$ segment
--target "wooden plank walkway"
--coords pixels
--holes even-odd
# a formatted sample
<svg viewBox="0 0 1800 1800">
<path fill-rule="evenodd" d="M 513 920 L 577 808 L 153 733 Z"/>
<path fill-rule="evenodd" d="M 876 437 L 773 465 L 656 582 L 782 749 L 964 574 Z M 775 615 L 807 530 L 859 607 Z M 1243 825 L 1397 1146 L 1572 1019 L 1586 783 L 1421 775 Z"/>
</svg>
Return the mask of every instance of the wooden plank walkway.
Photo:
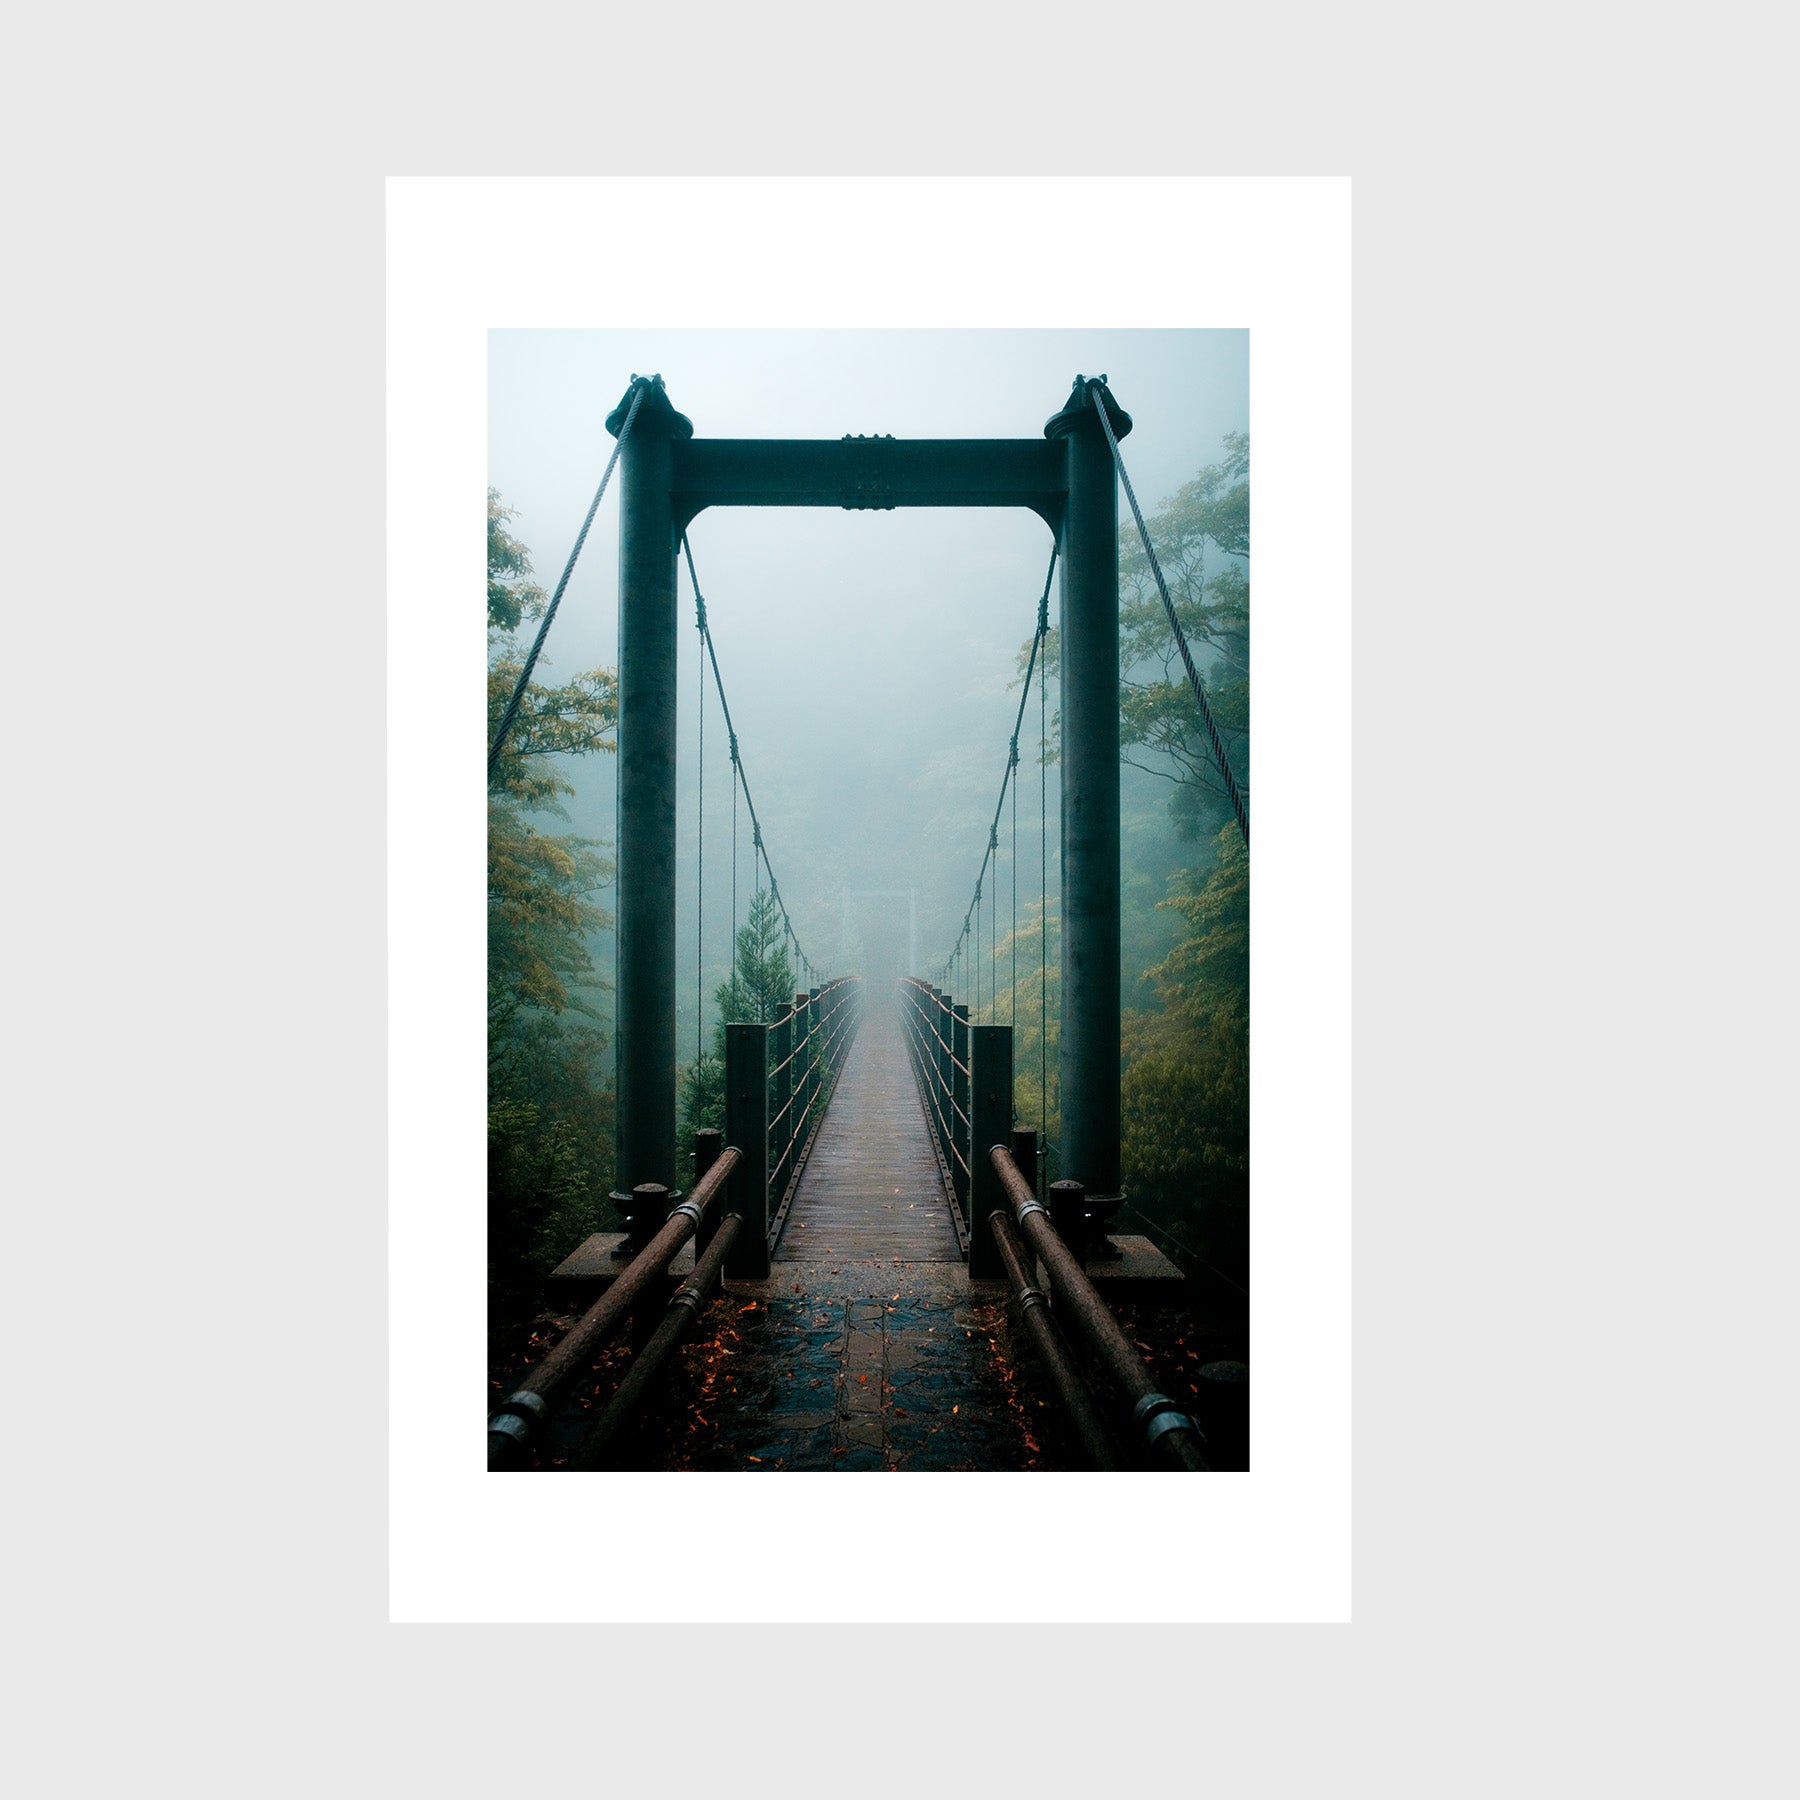
<svg viewBox="0 0 1800 1800">
<path fill-rule="evenodd" d="M 907 1053 L 898 1008 L 875 1000 L 862 1021 L 804 1172 L 773 1260 L 781 1263 L 877 1259 L 960 1263 L 961 1253 Z"/>
</svg>

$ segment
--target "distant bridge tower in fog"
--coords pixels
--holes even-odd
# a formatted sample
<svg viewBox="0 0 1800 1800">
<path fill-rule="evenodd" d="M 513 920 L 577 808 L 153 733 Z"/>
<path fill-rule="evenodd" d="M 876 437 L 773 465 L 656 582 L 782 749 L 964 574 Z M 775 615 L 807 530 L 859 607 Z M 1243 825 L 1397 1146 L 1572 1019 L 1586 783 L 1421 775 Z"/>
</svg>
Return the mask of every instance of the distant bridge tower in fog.
<svg viewBox="0 0 1800 1800">
<path fill-rule="evenodd" d="M 908 903 L 908 946 L 905 973 L 910 975 L 916 972 L 919 966 L 916 924 L 916 887 L 905 890 L 851 890 L 846 888 L 843 893 L 843 911 L 842 934 L 847 943 L 850 929 L 851 901 L 855 899 L 898 899 L 904 897 Z"/>
</svg>

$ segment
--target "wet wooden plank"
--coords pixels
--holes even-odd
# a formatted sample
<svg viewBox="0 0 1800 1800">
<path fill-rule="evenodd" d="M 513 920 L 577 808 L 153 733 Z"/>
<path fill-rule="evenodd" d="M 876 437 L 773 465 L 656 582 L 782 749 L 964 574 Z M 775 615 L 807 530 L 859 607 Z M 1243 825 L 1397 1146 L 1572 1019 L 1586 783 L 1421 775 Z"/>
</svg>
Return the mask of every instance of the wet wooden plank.
<svg viewBox="0 0 1800 1800">
<path fill-rule="evenodd" d="M 960 1250 L 905 1047 L 897 1009 L 876 1001 L 861 1025 L 799 1186 L 774 1261 L 884 1258 L 926 1262 L 961 1262 Z"/>
</svg>

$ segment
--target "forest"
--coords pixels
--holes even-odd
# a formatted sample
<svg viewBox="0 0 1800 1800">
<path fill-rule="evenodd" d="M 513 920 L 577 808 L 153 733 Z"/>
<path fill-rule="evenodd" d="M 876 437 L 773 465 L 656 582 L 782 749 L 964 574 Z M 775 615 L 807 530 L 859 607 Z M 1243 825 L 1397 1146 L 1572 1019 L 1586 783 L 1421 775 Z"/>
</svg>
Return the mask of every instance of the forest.
<svg viewBox="0 0 1800 1800">
<path fill-rule="evenodd" d="M 1247 1289 L 1249 1253 L 1249 862 L 1136 530 L 1128 520 L 1120 541 L 1124 927 L 1123 1154 L 1127 1230 L 1146 1226 L 1181 1260 Z M 489 1225 L 490 1331 L 505 1332 L 532 1310 L 544 1275 L 590 1232 L 614 1225 L 610 1025 L 610 843 L 572 825 L 572 804 L 616 748 L 616 671 L 603 666 L 530 687 L 490 782 L 488 813 Z M 981 1020 L 1014 1024 L 1017 1118 L 1044 1128 L 1056 1174 L 1058 966 L 1055 858 L 1056 631 L 1042 643 L 1039 691 L 1020 736 L 1011 854 L 990 882 L 978 958 L 965 951 L 957 993 Z M 1247 434 L 1229 433 L 1212 461 L 1149 513 L 1149 530 L 1241 788 L 1249 793 L 1249 450 Z M 681 1040 L 695 1046 L 679 1070 L 682 1155 L 695 1127 L 720 1122 L 724 1021 L 771 1019 L 798 982 L 787 929 L 754 857 L 738 863 L 734 810 L 731 918 L 721 965 L 708 972 L 705 948 L 689 979 L 697 994 Z M 514 510 L 492 489 L 487 504 L 489 735 L 494 732 L 547 601 Z M 964 751 L 946 753 L 950 789 L 976 797 L 994 771 Z M 846 923 L 839 953 L 858 956 L 858 934 Z M 830 917 L 830 894 L 815 898 L 812 919 Z M 1019 651 L 1014 694 L 1028 664 L 1029 643 Z M 968 832 L 946 840 L 966 855 Z"/>
</svg>

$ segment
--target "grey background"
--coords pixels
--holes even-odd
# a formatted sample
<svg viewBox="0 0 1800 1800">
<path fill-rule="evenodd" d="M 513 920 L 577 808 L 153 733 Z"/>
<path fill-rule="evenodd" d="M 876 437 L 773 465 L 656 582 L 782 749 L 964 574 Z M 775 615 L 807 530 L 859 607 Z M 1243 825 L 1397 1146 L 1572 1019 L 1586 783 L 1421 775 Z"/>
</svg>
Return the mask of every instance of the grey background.
<svg viewBox="0 0 1800 1800">
<path fill-rule="evenodd" d="M 425 36 L 394 11 L 286 18 L 33 16 L 20 25 L 14 233 L 29 270 L 9 291 L 17 593 L 39 629 L 17 633 L 13 1284 L 24 1670 L 15 1758 L 45 1791 L 86 1793 L 179 1760 L 187 1792 L 445 1791 L 518 1774 L 521 1738 L 544 1771 L 667 1773 L 708 1722 L 784 1779 L 914 1787 L 932 1750 L 970 1784 L 1044 1771 L 1060 1787 L 1152 1775 L 1244 1793 L 1771 1792 L 1792 1782 L 1771 1655 L 1786 1635 L 1773 1527 L 1787 1509 L 1785 1291 L 1794 1235 L 1789 1110 L 1785 691 L 1793 584 L 1775 543 L 1788 485 L 1783 201 L 1767 174 L 1786 121 L 1758 10 L 1727 7 L 1696 41 L 1674 14 L 1619 38 L 1599 9 L 1422 20 L 1412 9 L 1210 18 L 1114 11 L 1078 42 L 959 11 L 953 56 L 935 18 L 846 20 L 769 45 L 761 16 L 718 27 L 551 10 L 508 27 L 448 9 Z M 771 1631 L 389 1628 L 383 1621 L 381 176 L 414 171 L 920 169 L 928 155 L 982 171 L 1351 170 L 1356 192 L 1356 1622 L 1347 1628 Z M 1155 280 L 1155 244 L 1105 245 L 1102 215 L 1045 247 L 1045 276 L 1100 241 L 1128 280 Z M 777 1739 L 774 1682 L 805 1689 L 803 1738 Z"/>
</svg>

